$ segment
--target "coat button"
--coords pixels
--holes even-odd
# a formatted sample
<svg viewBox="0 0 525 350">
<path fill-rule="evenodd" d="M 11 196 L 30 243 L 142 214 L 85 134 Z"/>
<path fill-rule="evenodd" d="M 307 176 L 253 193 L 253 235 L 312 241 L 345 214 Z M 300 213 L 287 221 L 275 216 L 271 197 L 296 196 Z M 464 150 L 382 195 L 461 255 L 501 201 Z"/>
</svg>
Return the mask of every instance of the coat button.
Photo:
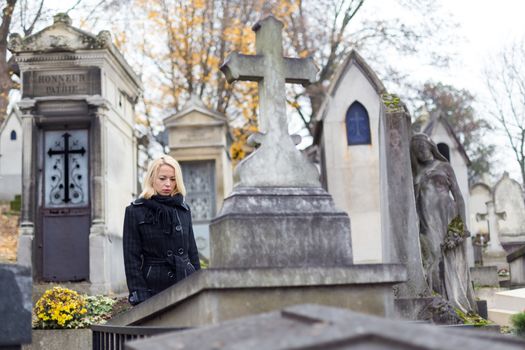
<svg viewBox="0 0 525 350">
<path fill-rule="evenodd" d="M 183 248 L 179 248 L 178 251 L 179 255 L 183 255 L 184 251 Z"/>
<path fill-rule="evenodd" d="M 167 252 L 167 256 L 169 257 L 173 255 L 173 251 L 172 250 L 168 250 Z"/>
<path fill-rule="evenodd" d="M 175 277 L 174 276 L 173 272 L 171 271 L 168 272 L 168 277 L 171 278 Z"/>
<path fill-rule="evenodd" d="M 176 231 L 181 231 L 182 230 L 182 226 L 180 225 L 178 225 L 175 227 Z"/>
</svg>

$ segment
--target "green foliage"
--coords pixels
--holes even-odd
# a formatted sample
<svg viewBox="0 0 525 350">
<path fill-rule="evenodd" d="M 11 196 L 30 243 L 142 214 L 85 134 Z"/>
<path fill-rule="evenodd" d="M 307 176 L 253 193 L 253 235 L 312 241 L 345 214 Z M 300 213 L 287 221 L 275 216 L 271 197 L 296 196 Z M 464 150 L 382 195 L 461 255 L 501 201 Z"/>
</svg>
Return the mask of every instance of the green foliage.
<svg viewBox="0 0 525 350">
<path fill-rule="evenodd" d="M 513 332 L 517 335 L 523 337 L 525 337 L 525 311 L 516 314 L 511 317 L 511 321 L 513 328 Z"/>
<path fill-rule="evenodd" d="M 456 307 L 454 310 L 460 318 L 464 324 L 468 325 L 472 325 L 476 327 L 483 327 L 491 324 L 491 322 L 474 313 L 470 313 L 466 314 Z"/>
<path fill-rule="evenodd" d="M 116 300 L 106 296 L 100 295 L 94 296 L 83 296 L 87 304 L 87 309 L 88 311 L 86 315 L 85 320 L 88 326 L 92 324 L 102 324 L 106 322 L 111 316 L 114 304 L 116 303 Z"/>
<path fill-rule="evenodd" d="M 205 269 L 209 267 L 209 261 L 208 259 L 204 257 L 200 257 L 200 267 L 203 269 Z"/>
<path fill-rule="evenodd" d="M 101 324 L 111 317 L 114 305 L 117 301 L 107 296 L 99 295 L 93 296 L 81 295 L 72 290 L 58 286 L 48 290 L 44 294 L 37 302 L 34 308 L 33 328 L 40 329 L 61 329 L 65 328 L 70 329 L 86 328 L 93 324 Z"/>
<path fill-rule="evenodd" d="M 10 210 L 13 212 L 20 212 L 21 206 L 21 195 L 15 195 L 15 196 L 14 200 L 10 202 Z"/>
<path fill-rule="evenodd" d="M 393 113 L 394 112 L 403 112 L 404 110 L 404 106 L 401 100 L 398 96 L 394 94 L 385 93 L 381 95 L 382 100 L 386 108 L 387 112 Z"/>
</svg>

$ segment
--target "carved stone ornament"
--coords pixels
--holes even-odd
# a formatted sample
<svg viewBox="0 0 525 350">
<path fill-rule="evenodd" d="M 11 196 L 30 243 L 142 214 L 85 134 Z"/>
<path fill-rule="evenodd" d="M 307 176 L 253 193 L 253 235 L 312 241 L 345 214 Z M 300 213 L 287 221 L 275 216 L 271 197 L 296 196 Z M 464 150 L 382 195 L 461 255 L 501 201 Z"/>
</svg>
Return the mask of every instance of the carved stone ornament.
<svg viewBox="0 0 525 350">
<path fill-rule="evenodd" d="M 109 48 L 112 46 L 111 41 L 111 34 L 107 31 L 103 30 L 97 36 L 72 26 L 70 17 L 64 13 L 59 13 L 53 17 L 54 21 L 53 25 L 49 26 L 38 32 L 23 39 L 18 33 L 11 34 L 9 38 L 8 48 L 12 53 L 29 52 L 48 52 L 65 51 L 70 52 L 78 50 L 95 49 Z"/>
</svg>

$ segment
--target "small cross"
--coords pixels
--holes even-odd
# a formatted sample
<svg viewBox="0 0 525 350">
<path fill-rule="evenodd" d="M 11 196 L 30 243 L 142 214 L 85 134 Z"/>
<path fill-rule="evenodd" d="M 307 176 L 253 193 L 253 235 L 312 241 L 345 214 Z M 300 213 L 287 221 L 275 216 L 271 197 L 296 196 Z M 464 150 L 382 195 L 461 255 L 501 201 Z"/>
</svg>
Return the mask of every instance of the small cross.
<svg viewBox="0 0 525 350">
<path fill-rule="evenodd" d="M 497 220 L 506 220 L 506 212 L 496 212 L 493 200 L 486 202 L 487 209 L 487 213 L 476 213 L 476 221 L 487 221 L 488 226 L 489 230 L 489 240 L 487 250 L 490 252 L 502 251 L 503 248 L 499 239 L 499 230 L 497 224 Z"/>
<path fill-rule="evenodd" d="M 272 16 L 268 16 L 257 23 L 252 28 L 256 33 L 256 55 L 246 55 L 235 53 L 228 56 L 221 68 L 229 83 L 236 81 L 257 81 L 259 93 L 259 129 L 261 133 L 256 135 L 256 139 L 261 145 L 253 154 L 238 165 L 235 176 L 238 185 L 249 186 L 320 187 L 317 169 L 297 150 L 288 132 L 288 125 L 286 115 L 286 108 L 285 83 L 297 83 L 304 84 L 313 83 L 316 79 L 317 69 L 312 58 L 293 58 L 283 57 L 282 36 L 283 23 Z M 272 172 L 260 172 L 266 168 L 272 163 Z M 290 175 L 294 172 L 300 172 L 299 177 Z"/>
<path fill-rule="evenodd" d="M 64 197 L 63 202 L 67 203 L 71 200 L 69 196 L 69 154 L 79 154 L 83 156 L 86 151 L 84 147 L 80 149 L 70 149 L 69 142 L 70 134 L 66 132 L 62 136 L 64 139 L 64 150 L 53 150 L 50 148 L 47 153 L 50 157 L 54 155 L 59 155 L 64 154 Z"/>
</svg>

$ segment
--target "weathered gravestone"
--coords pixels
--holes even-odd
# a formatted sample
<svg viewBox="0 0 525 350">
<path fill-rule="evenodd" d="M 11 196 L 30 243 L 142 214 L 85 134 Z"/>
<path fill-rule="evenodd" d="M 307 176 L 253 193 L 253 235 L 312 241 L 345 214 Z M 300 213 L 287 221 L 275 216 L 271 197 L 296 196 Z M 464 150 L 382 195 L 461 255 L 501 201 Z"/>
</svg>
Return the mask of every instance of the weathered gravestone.
<svg viewBox="0 0 525 350">
<path fill-rule="evenodd" d="M 493 200 L 490 200 L 485 203 L 486 207 L 486 212 L 476 213 L 476 219 L 480 222 L 486 222 L 488 229 L 488 238 L 489 238 L 487 246 L 483 249 L 482 256 L 483 266 L 496 266 L 499 271 L 504 270 L 508 271 L 508 263 L 505 261 L 506 253 L 500 241 L 499 221 L 506 219 L 506 212 L 504 211 L 497 212 Z"/>
<path fill-rule="evenodd" d="M 18 260 L 22 265 L 33 266 L 34 280 L 55 282 L 72 281 L 87 281 L 87 291 L 96 292 L 122 291 L 125 287 L 121 239 L 124 208 L 136 194 L 136 139 L 133 132 L 133 109 L 141 89 L 140 81 L 112 43 L 110 33 L 103 30 L 96 36 L 71 26 L 71 20 L 65 13 L 54 16 L 54 24 L 24 39 L 13 33 L 9 40 L 9 47 L 20 69 L 22 84 L 22 98 L 18 105 L 22 112 L 23 138 L 22 184 L 22 203 Z"/>
<path fill-rule="evenodd" d="M 494 187 L 494 204 L 497 212 L 506 212 L 506 219 L 498 222 L 499 228 L 499 239 L 505 250 L 509 253 L 518 248 L 525 243 L 525 201 L 521 185 L 516 181 L 510 178 L 506 171 L 502 177 Z"/>
<path fill-rule="evenodd" d="M 385 316 L 393 315 L 393 300 L 392 285 L 406 279 L 406 270 L 401 264 L 352 265 L 350 222 L 347 214 L 335 208 L 331 196 L 320 187 L 317 171 L 296 148 L 288 133 L 285 111 L 285 81 L 306 83 L 314 80 L 316 71 L 312 61 L 282 57 L 282 23 L 270 16 L 255 24 L 257 56 L 233 54 L 222 67 L 229 81 L 243 79 L 258 81 L 260 97 L 260 132 L 253 137 L 261 146 L 236 168 L 237 183 L 231 195 L 225 199 L 223 206 L 217 217 L 213 219 L 210 229 L 211 247 L 210 269 L 202 270 L 135 307 L 131 311 L 111 320 L 111 324 L 194 326 L 225 320 L 306 302 L 337 306 Z"/>
<path fill-rule="evenodd" d="M 457 349 L 470 350 L 486 349 L 513 350 L 523 349 L 525 342 L 517 337 L 473 330 L 464 330 L 389 320 L 336 308 L 317 305 L 298 305 L 278 311 L 246 317 L 198 329 L 166 334 L 147 339 L 127 343 L 126 348 L 133 350 L 199 349 L 203 350 L 222 349 L 280 350 L 319 349 L 394 350 L 402 349 L 419 350 Z"/>
<path fill-rule="evenodd" d="M 231 193 L 232 183 L 232 169 L 231 160 L 228 153 L 232 138 L 230 133 L 227 119 L 225 115 L 208 109 L 196 95 L 192 95 L 186 105 L 177 113 L 165 119 L 164 123 L 169 136 L 169 152 L 181 165 L 187 194 L 186 199 L 192 210 L 193 227 L 198 248 L 200 255 L 208 259 L 210 255 L 209 238 L 209 225 L 211 220 L 216 214 L 227 194 Z"/>
<path fill-rule="evenodd" d="M 32 289 L 32 285 L 31 272 L 29 268 L 15 265 L 0 264 L 0 285 L 3 291 L 0 295 L 0 349 L 10 350 L 21 349 L 21 345 L 31 343 L 31 327 L 32 305 L 31 299 Z"/>
</svg>

